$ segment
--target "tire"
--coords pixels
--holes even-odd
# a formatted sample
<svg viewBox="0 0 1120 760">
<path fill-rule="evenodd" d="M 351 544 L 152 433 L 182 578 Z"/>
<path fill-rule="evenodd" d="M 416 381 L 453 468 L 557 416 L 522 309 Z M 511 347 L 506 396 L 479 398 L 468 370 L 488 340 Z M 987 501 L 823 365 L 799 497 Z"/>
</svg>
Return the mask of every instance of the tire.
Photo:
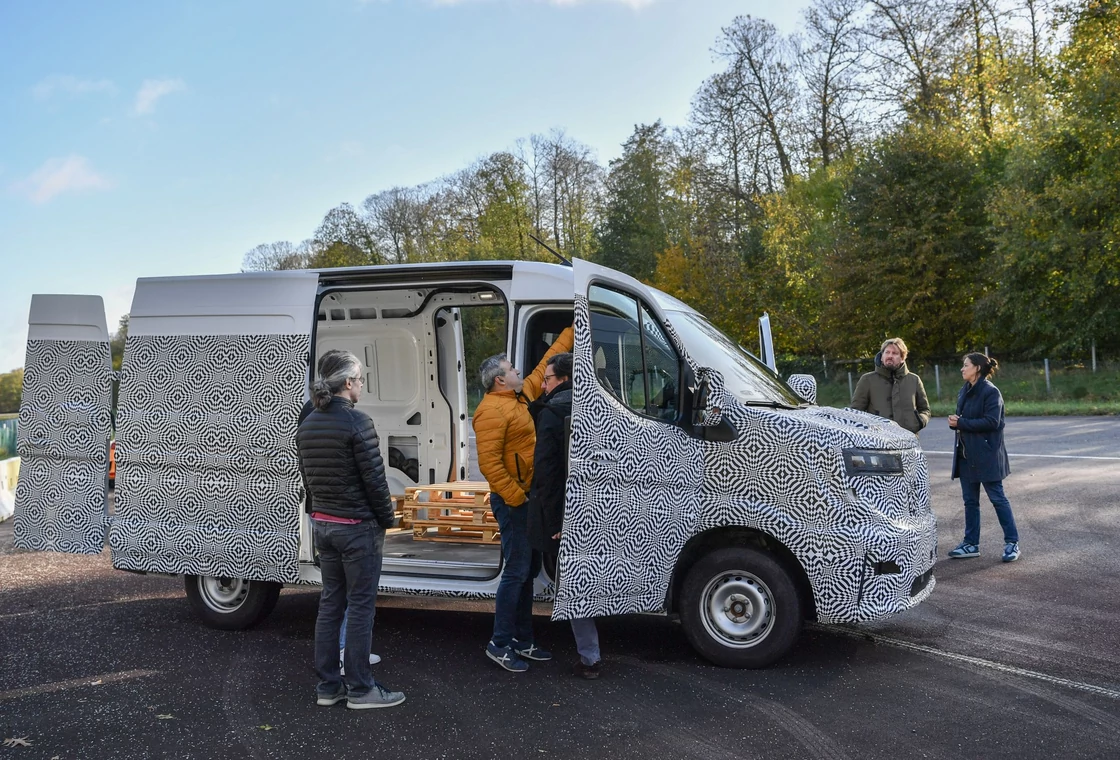
<svg viewBox="0 0 1120 760">
<path fill-rule="evenodd" d="M 229 578 L 218 578 L 206 576 L 184 576 L 185 586 L 187 596 L 192 608 L 207 626 L 222 630 L 244 630 L 252 627 L 269 615 L 276 605 L 282 587 L 279 583 Z"/>
<path fill-rule="evenodd" d="M 681 621 L 688 641 L 702 657 L 719 666 L 735 668 L 761 668 L 769 666 L 787 653 L 799 636 L 803 621 L 802 600 L 788 571 L 769 553 L 753 547 L 729 547 L 713 550 L 690 568 L 683 584 L 679 609 Z"/>
</svg>

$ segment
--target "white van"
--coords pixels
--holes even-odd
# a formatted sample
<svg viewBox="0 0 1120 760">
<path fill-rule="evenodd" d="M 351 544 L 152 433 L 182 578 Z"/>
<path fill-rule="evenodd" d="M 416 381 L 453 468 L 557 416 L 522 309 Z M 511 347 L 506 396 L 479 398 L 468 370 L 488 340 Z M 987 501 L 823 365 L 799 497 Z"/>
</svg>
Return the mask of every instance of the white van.
<svg viewBox="0 0 1120 760">
<path fill-rule="evenodd" d="M 688 305 L 618 272 L 578 260 L 569 266 L 529 262 L 474 262 L 139 279 L 133 302 L 117 404 L 115 511 L 108 510 L 107 475 L 113 378 L 104 310 L 99 297 L 43 295 L 33 297 L 17 447 L 23 459 L 16 501 L 15 543 L 23 549 L 97 554 L 109 543 L 114 568 L 184 576 L 189 601 L 207 624 L 228 630 L 249 627 L 271 612 L 283 584 L 318 584 L 293 435 L 315 359 L 328 349 L 350 349 L 366 362 L 366 392 L 359 405 L 377 424 L 391 489 L 469 478 L 470 409 L 480 396 L 476 370 L 482 357 L 505 350 L 516 366 L 531 372 L 555 336 L 575 319 L 574 408 L 558 588 L 546 570 L 538 580 L 539 598 L 554 598 L 553 619 L 639 613 L 677 614 L 691 643 L 708 660 L 731 667 L 761 667 L 785 654 L 806 619 L 838 624 L 880 619 L 919 604 L 932 591 L 936 541 L 926 462 L 915 436 L 887 420 L 859 412 L 814 406 L 815 383 L 798 376 L 795 391 Z M 413 541 L 411 531 L 391 531 L 385 543 L 382 593 L 492 598 L 502 569 L 497 546 Z"/>
</svg>

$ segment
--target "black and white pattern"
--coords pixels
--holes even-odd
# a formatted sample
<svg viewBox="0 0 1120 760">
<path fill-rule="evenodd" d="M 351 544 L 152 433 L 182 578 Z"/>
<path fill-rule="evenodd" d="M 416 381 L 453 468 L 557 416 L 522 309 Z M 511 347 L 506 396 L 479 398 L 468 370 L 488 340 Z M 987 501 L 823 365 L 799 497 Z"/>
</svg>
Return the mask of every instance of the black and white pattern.
<svg viewBox="0 0 1120 760">
<path fill-rule="evenodd" d="M 307 378 L 310 340 L 304 335 L 167 336 L 129 336 L 123 365 L 118 415 L 116 510 L 110 535 L 114 566 L 120 569 L 241 578 L 281 582 L 298 582 L 299 530 L 302 494 L 294 436 Z"/>
<path fill-rule="evenodd" d="M 703 442 L 670 425 L 635 415 L 595 383 L 587 298 L 577 297 L 572 455 L 561 552 L 563 579 L 554 610 L 554 619 L 663 611 L 676 561 L 689 538 L 713 528 L 744 526 L 765 532 L 786 546 L 803 566 L 814 594 L 818 619 L 825 623 L 874 620 L 916 605 L 932 591 L 933 583 L 911 598 L 910 583 L 933 566 L 937 527 L 930 505 L 926 464 L 915 437 L 893 423 L 864 413 L 824 408 L 786 410 L 744 406 L 724 390 L 719 375 L 713 377 L 710 400 L 738 430 L 737 441 L 726 443 Z M 851 446 L 895 451 L 904 459 L 902 476 L 851 477 L 845 473 L 841 450 Z M 902 573 L 874 576 L 870 564 L 887 559 L 899 562 Z M 670 337 L 686 357 L 677 335 L 670 329 Z"/>
<path fill-rule="evenodd" d="M 112 377 L 109 343 L 100 341 L 28 340 L 16 446 L 21 459 L 16 495 L 14 542 L 17 547 L 28 550 L 94 554 L 103 551 L 107 518 L 107 483 Z"/>
</svg>

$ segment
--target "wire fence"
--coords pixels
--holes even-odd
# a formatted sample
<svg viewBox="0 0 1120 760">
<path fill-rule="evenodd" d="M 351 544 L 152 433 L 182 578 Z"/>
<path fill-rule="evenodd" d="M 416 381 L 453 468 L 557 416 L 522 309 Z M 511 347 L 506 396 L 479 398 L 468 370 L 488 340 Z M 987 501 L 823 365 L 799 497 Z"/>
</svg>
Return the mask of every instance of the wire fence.
<svg viewBox="0 0 1120 760">
<path fill-rule="evenodd" d="M 1001 363 L 993 379 L 1007 402 L 1056 402 L 1094 404 L 1120 404 L 1120 361 L 1043 360 Z M 873 358 L 850 360 L 823 360 L 819 357 L 788 357 L 778 363 L 780 373 L 785 377 L 794 372 L 813 374 L 818 382 L 818 404 L 842 407 L 850 402 L 855 386 L 861 375 L 874 370 Z M 908 359 L 907 368 L 920 376 L 931 404 L 953 404 L 964 381 L 960 375 L 960 357 L 947 357 L 928 361 Z"/>
</svg>

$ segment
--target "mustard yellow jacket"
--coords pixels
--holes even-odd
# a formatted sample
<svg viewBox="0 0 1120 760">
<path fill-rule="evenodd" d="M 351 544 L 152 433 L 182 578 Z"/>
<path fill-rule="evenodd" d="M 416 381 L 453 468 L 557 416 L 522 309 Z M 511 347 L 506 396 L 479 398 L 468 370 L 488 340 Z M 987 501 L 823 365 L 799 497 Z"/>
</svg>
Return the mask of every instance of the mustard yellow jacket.
<svg viewBox="0 0 1120 760">
<path fill-rule="evenodd" d="M 535 427 L 527 405 L 539 397 L 548 359 L 555 354 L 572 351 L 574 337 L 573 330 L 569 327 L 560 334 L 531 374 L 525 378 L 521 393 L 516 394 L 512 391 L 493 391 L 486 394 L 475 411 L 472 424 L 475 431 L 479 470 L 488 482 L 492 491 L 498 494 L 511 508 L 525 505 L 533 474 L 533 456 L 535 444 Z"/>
</svg>

